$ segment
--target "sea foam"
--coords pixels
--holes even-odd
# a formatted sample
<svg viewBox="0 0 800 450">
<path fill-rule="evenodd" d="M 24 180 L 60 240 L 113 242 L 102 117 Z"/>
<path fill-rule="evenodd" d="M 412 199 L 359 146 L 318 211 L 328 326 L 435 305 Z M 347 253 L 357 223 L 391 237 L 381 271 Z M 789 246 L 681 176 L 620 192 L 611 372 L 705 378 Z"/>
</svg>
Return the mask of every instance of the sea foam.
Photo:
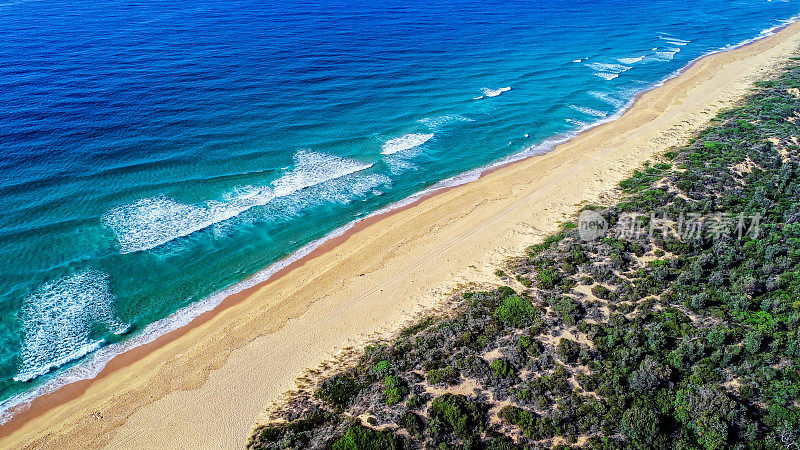
<svg viewBox="0 0 800 450">
<path fill-rule="evenodd" d="M 117 319 L 114 309 L 115 297 L 110 291 L 108 285 L 108 276 L 104 273 L 93 270 L 86 270 L 42 285 L 30 296 L 24 302 L 20 312 L 20 318 L 23 335 L 19 373 L 13 377 L 15 381 L 28 381 L 81 357 L 95 350 L 103 343 L 103 339 L 92 339 L 91 332 L 99 327 L 116 334 L 123 334 L 130 326 Z"/>
<path fill-rule="evenodd" d="M 644 59 L 646 55 L 640 55 L 642 56 L 634 57 L 625 57 L 619 58 L 616 60 L 623 64 L 629 65 L 634 64 L 640 62 Z"/>
<path fill-rule="evenodd" d="M 594 75 L 609 81 L 618 77 L 619 77 L 619 74 L 617 73 L 598 72 Z"/>
<path fill-rule="evenodd" d="M 581 113 L 592 116 L 597 117 L 606 117 L 608 114 L 608 112 L 603 111 L 592 108 L 582 106 L 573 104 L 571 103 L 570 108 Z"/>
<path fill-rule="evenodd" d="M 662 34 L 657 37 L 658 38 L 667 42 L 672 45 L 684 46 L 691 42 L 690 40 L 679 39 L 668 35 Z"/>
<path fill-rule="evenodd" d="M 418 121 L 433 131 L 437 131 L 449 125 L 460 122 L 473 122 L 474 120 L 459 114 L 452 114 L 448 115 L 426 117 Z"/>
<path fill-rule="evenodd" d="M 178 238 L 187 236 L 215 224 L 229 220 L 254 207 L 265 205 L 276 198 L 287 196 L 312 186 L 318 185 L 368 168 L 373 165 L 332 155 L 300 149 L 294 156 L 293 168 L 267 186 L 248 186 L 237 188 L 234 194 L 226 196 L 223 200 L 210 200 L 201 205 L 189 205 L 164 196 L 141 199 L 131 204 L 122 206 L 107 213 L 102 221 L 116 233 L 122 254 L 152 249 Z"/>
<path fill-rule="evenodd" d="M 627 101 L 626 99 L 620 97 L 619 94 L 615 95 L 615 93 L 596 91 L 590 91 L 589 95 L 615 108 L 619 108 L 623 106 Z"/>
<path fill-rule="evenodd" d="M 670 47 L 672 48 L 658 49 L 654 53 L 656 58 L 660 60 L 667 61 L 672 60 L 677 53 L 681 51 L 681 47 Z"/>
<path fill-rule="evenodd" d="M 594 71 L 594 75 L 607 80 L 611 80 L 617 78 L 622 73 L 632 68 L 623 64 L 598 62 L 585 64 Z"/>
<path fill-rule="evenodd" d="M 623 64 L 607 63 L 597 62 L 592 63 L 588 63 L 587 66 L 598 71 L 606 72 L 619 73 L 629 70 L 631 67 Z"/>
<path fill-rule="evenodd" d="M 496 97 L 502 94 L 503 93 L 511 90 L 511 87 L 504 87 L 496 89 L 486 88 L 482 88 L 483 96 L 488 97 Z"/>
<path fill-rule="evenodd" d="M 566 118 L 565 121 L 566 122 L 578 127 L 587 127 L 590 123 L 571 118 Z"/>
<path fill-rule="evenodd" d="M 410 133 L 388 140 L 383 144 L 381 153 L 387 155 L 397 153 L 417 147 L 425 143 L 435 136 L 433 133 Z"/>
<path fill-rule="evenodd" d="M 294 168 L 286 173 L 280 178 L 271 183 L 276 196 L 285 196 L 309 187 L 313 186 L 370 168 L 372 164 L 322 153 L 306 150 L 300 150 L 294 156 Z"/>
</svg>

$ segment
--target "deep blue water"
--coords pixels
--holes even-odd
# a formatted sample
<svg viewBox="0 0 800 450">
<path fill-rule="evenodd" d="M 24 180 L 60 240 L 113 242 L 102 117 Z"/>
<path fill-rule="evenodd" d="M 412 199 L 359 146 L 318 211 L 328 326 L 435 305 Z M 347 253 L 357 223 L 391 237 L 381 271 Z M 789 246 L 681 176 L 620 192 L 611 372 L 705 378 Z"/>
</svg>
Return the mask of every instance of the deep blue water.
<svg viewBox="0 0 800 450">
<path fill-rule="evenodd" d="M 449 178 L 524 151 L 546 151 L 543 142 L 613 116 L 638 92 L 660 82 L 699 56 L 755 37 L 800 12 L 799 1 L 734 0 L 730 1 L 435 1 L 422 5 L 396 1 L 256 2 L 252 1 L 106 2 L 41 0 L 0 3 L 0 339 L 0 401 L 58 378 L 70 366 L 69 377 L 92 374 L 87 364 L 101 352 L 112 353 L 129 340 L 157 334 L 148 325 L 172 326 L 189 319 L 189 311 L 157 323 L 188 305 L 209 305 L 208 298 L 348 223 Z"/>
</svg>

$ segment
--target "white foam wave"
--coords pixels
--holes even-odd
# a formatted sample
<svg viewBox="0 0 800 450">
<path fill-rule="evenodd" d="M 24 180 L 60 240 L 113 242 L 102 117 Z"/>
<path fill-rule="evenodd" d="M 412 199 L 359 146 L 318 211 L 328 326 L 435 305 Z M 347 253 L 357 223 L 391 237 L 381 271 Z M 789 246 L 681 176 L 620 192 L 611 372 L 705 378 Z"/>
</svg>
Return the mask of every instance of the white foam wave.
<svg viewBox="0 0 800 450">
<path fill-rule="evenodd" d="M 276 196 L 285 196 L 309 187 L 313 186 L 370 168 L 373 165 L 353 160 L 327 154 L 305 150 L 299 150 L 294 157 L 294 168 L 279 179 L 271 183 L 273 189 Z"/>
<path fill-rule="evenodd" d="M 571 118 L 568 118 L 564 120 L 566 121 L 566 122 L 579 127 L 584 127 L 588 125 L 590 123 Z"/>
<path fill-rule="evenodd" d="M 654 52 L 657 58 L 666 61 L 674 59 L 674 57 L 681 49 L 677 47 L 672 48 L 660 49 Z"/>
<path fill-rule="evenodd" d="M 208 208 L 181 203 L 163 196 L 146 198 L 110 211 L 103 217 L 103 222 L 115 232 L 120 246 L 120 252 L 124 254 L 154 248 L 179 237 L 185 236 L 202 229 L 212 224 L 214 220 Z"/>
<path fill-rule="evenodd" d="M 617 73 L 621 73 L 627 71 L 632 67 L 623 64 L 607 63 L 597 62 L 585 64 L 586 66 L 600 72 Z"/>
<path fill-rule="evenodd" d="M 668 35 L 663 34 L 658 36 L 658 38 L 667 42 L 672 45 L 684 46 L 691 42 L 690 40 L 679 39 Z"/>
<path fill-rule="evenodd" d="M 417 165 L 406 159 L 402 158 L 391 157 L 384 160 L 389 169 L 390 173 L 393 175 L 399 175 L 410 170 L 414 170 L 418 169 Z"/>
<path fill-rule="evenodd" d="M 120 252 L 124 254 L 152 249 L 178 238 L 184 237 L 218 223 L 226 221 L 256 206 L 263 206 L 278 197 L 287 196 L 306 188 L 369 168 L 372 165 L 331 155 L 301 149 L 294 155 L 294 167 L 268 186 L 245 186 L 223 200 L 208 201 L 202 206 L 185 204 L 163 196 L 141 199 L 131 204 L 116 208 L 105 215 L 102 221 L 115 232 L 120 246 Z"/>
<path fill-rule="evenodd" d="M 598 77 L 602 78 L 606 80 L 611 80 L 616 78 L 619 77 L 619 73 L 613 73 L 597 72 L 593 74 Z"/>
<path fill-rule="evenodd" d="M 684 41 L 669 39 L 664 39 L 666 42 L 672 45 L 683 46 L 687 45 L 690 41 Z"/>
<path fill-rule="evenodd" d="M 18 374 L 13 377 L 17 381 L 29 381 L 54 369 L 84 356 L 100 347 L 103 341 L 91 338 L 91 332 L 97 325 L 117 334 L 125 333 L 129 326 L 118 320 L 114 311 L 115 296 L 109 291 L 107 274 L 89 269 L 40 286 L 37 291 L 25 300 L 20 312 L 20 318 L 23 335 L 22 348 L 20 354 L 21 361 Z"/>
<path fill-rule="evenodd" d="M 641 61 L 645 58 L 645 54 L 637 57 L 625 57 L 619 58 L 616 60 L 623 64 L 628 65 L 635 64 Z"/>
<path fill-rule="evenodd" d="M 381 153 L 385 155 L 397 153 L 417 147 L 425 143 L 435 136 L 433 133 L 410 133 L 388 140 L 383 144 Z"/>
<path fill-rule="evenodd" d="M 391 178 L 384 174 L 370 174 L 365 176 L 353 177 L 346 177 L 338 180 L 325 187 L 324 194 L 313 197 L 315 201 L 320 203 L 327 202 L 333 202 L 343 204 L 349 203 L 359 198 L 364 198 L 374 190 L 379 187 L 384 186 L 391 186 Z"/>
<path fill-rule="evenodd" d="M 618 97 L 612 93 L 596 91 L 590 91 L 589 94 L 593 97 L 599 100 L 616 108 L 618 108 L 625 104 L 626 100 Z"/>
<path fill-rule="evenodd" d="M 594 70 L 594 75 L 607 80 L 611 80 L 617 78 L 622 73 L 630 69 L 632 67 L 621 64 L 611 63 L 595 62 L 586 64 L 586 66 Z"/>
<path fill-rule="evenodd" d="M 482 88 L 483 96 L 488 97 L 496 97 L 500 95 L 505 92 L 509 91 L 513 88 L 509 87 L 504 87 L 496 89 L 486 88 Z M 482 97 L 480 97 L 475 98 L 478 99 Z"/>
<path fill-rule="evenodd" d="M 454 114 L 450 115 L 446 115 L 431 117 L 427 117 L 419 120 L 419 122 L 426 126 L 432 131 L 437 131 L 451 124 L 461 122 L 473 122 L 474 120 L 459 114 Z"/>
<path fill-rule="evenodd" d="M 606 117 L 608 114 L 608 112 L 603 111 L 592 108 L 571 104 L 570 108 L 581 113 L 592 116 L 597 117 Z"/>
</svg>

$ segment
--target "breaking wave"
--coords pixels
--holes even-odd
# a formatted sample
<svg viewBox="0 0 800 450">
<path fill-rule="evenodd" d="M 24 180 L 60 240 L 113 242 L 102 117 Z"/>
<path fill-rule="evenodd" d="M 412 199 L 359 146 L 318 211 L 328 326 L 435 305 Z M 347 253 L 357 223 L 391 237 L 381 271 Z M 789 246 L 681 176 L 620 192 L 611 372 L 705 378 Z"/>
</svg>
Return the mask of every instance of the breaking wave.
<svg viewBox="0 0 800 450">
<path fill-rule="evenodd" d="M 666 61 L 672 60 L 677 53 L 681 50 L 678 46 L 673 48 L 659 49 L 654 52 L 656 58 Z"/>
<path fill-rule="evenodd" d="M 691 42 L 690 40 L 679 39 L 666 34 L 662 34 L 657 37 L 662 40 L 663 40 L 672 45 L 684 46 Z"/>
<path fill-rule="evenodd" d="M 446 115 L 431 117 L 427 117 L 419 120 L 419 122 L 426 126 L 432 131 L 438 131 L 444 127 L 459 122 L 473 122 L 474 120 L 459 114 L 454 114 L 450 115 Z"/>
<path fill-rule="evenodd" d="M 621 64 L 612 63 L 594 62 L 585 65 L 593 70 L 595 76 L 602 78 L 606 80 L 611 80 L 617 78 L 622 73 L 630 69 L 632 67 Z"/>
<path fill-rule="evenodd" d="M 130 204 L 119 207 L 107 213 L 102 221 L 114 231 L 123 254 L 152 249 L 178 238 L 184 237 L 213 225 L 230 219 L 254 207 L 265 205 L 278 197 L 284 197 L 308 188 L 357 172 L 370 168 L 372 165 L 336 156 L 301 149 L 294 156 L 294 167 L 268 186 L 246 186 L 224 200 L 207 201 L 201 206 L 182 203 L 164 196 L 142 199 Z"/>
<path fill-rule="evenodd" d="M 18 374 L 13 377 L 15 381 L 29 381 L 50 371 L 82 357 L 100 347 L 104 341 L 92 338 L 92 331 L 100 327 L 115 334 L 121 334 L 127 331 L 129 326 L 118 319 L 114 310 L 115 297 L 110 291 L 108 285 L 108 276 L 104 273 L 93 270 L 87 270 L 42 285 L 24 301 L 20 314 L 23 337 L 20 355 L 21 361 Z"/>
<path fill-rule="evenodd" d="M 603 111 L 592 108 L 571 104 L 570 108 L 581 113 L 592 116 L 597 117 L 606 117 L 608 114 L 608 112 Z"/>
<path fill-rule="evenodd" d="M 501 87 L 503 88 L 496 89 L 484 88 L 482 91 L 485 97 L 496 97 L 502 94 L 503 93 L 511 90 L 511 87 Z"/>
<path fill-rule="evenodd" d="M 641 55 L 643 56 L 633 57 L 625 57 L 619 58 L 616 60 L 623 64 L 629 65 L 634 64 L 640 62 L 645 59 L 645 55 Z"/>
<path fill-rule="evenodd" d="M 388 140 L 383 144 L 381 153 L 387 155 L 397 153 L 417 147 L 425 143 L 435 136 L 433 133 L 410 133 Z"/>
</svg>

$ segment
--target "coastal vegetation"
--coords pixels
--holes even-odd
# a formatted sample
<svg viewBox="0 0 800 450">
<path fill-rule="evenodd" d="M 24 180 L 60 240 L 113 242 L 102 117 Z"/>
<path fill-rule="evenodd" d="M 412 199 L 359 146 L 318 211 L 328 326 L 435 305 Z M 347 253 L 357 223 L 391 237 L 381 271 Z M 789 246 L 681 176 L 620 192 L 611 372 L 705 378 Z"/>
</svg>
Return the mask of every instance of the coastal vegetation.
<svg viewBox="0 0 800 450">
<path fill-rule="evenodd" d="M 572 222 L 496 272 L 497 288 L 460 294 L 449 307 L 406 328 L 393 339 L 368 346 L 358 360 L 295 394 L 274 416 L 274 422 L 257 428 L 248 442 L 248 448 L 414 449 L 635 448 L 795 448 L 800 440 L 800 184 L 800 66 L 790 66 L 776 79 L 758 83 L 753 94 L 740 106 L 721 114 L 685 147 L 667 152 L 620 184 L 621 199 L 615 206 L 585 208 L 608 227 L 597 239 L 585 239 L 583 224 Z"/>
</svg>

